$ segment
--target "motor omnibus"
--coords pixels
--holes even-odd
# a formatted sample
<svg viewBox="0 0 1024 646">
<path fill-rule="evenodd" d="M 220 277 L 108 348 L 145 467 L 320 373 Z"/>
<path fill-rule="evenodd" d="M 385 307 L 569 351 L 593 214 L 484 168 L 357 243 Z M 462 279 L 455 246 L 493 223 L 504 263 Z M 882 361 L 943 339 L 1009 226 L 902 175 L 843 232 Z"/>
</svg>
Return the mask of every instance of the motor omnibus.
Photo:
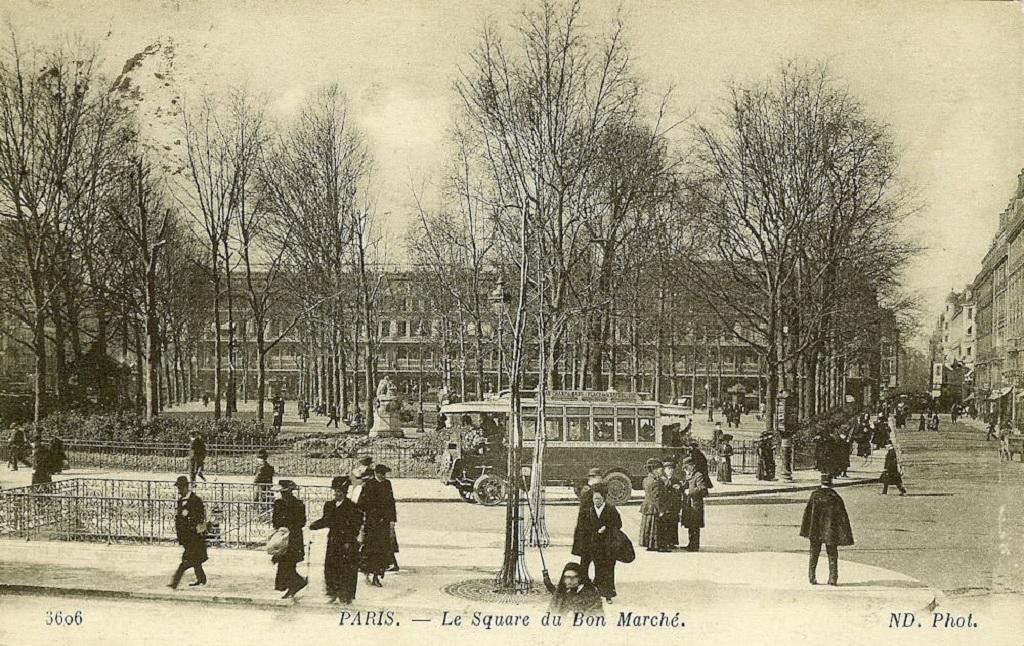
<svg viewBox="0 0 1024 646">
<path fill-rule="evenodd" d="M 646 460 L 651 457 L 663 457 L 678 451 L 689 420 L 689 410 L 645 399 L 640 394 L 609 391 L 552 391 L 546 398 L 545 442 L 543 468 L 543 484 L 547 486 L 572 486 L 578 490 L 590 468 L 601 468 L 609 488 L 609 498 L 615 505 L 629 500 L 633 490 L 641 488 Z M 491 399 L 448 404 L 439 409 L 452 429 L 470 427 L 470 433 L 454 432 L 447 446 L 443 482 L 456 488 L 464 500 L 485 505 L 501 504 L 507 496 L 507 450 L 510 434 L 510 399 L 507 393 Z M 524 449 L 521 463 L 525 466 L 532 464 L 537 428 L 537 400 L 532 392 L 522 398 Z"/>
</svg>

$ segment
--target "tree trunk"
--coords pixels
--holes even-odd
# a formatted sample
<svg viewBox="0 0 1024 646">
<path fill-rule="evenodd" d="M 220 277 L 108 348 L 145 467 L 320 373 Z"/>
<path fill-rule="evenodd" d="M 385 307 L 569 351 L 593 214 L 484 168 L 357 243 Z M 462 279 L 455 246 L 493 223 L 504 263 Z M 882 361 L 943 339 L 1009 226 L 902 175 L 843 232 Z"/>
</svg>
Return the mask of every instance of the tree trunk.
<svg viewBox="0 0 1024 646">
<path fill-rule="evenodd" d="M 33 295 L 33 336 L 34 366 L 35 370 L 33 387 L 34 393 L 34 407 L 33 416 L 34 422 L 38 424 L 47 412 L 47 362 L 46 339 L 46 314 L 43 305 L 45 299 L 41 285 L 35 285 Z"/>
<path fill-rule="evenodd" d="M 146 357 L 147 364 L 146 379 L 146 401 L 145 418 L 149 420 L 159 415 L 159 374 L 161 354 L 160 348 L 161 344 L 157 314 L 158 302 L 156 273 L 157 263 L 157 253 L 155 249 L 148 252 L 146 279 L 145 305 Z"/>
<path fill-rule="evenodd" d="M 221 335 L 220 292 L 220 280 L 218 252 L 215 240 L 211 245 L 212 258 L 213 286 L 214 340 L 214 365 L 213 369 L 214 405 L 214 420 L 221 419 L 221 404 L 223 395 L 222 372 L 223 351 Z"/>
</svg>

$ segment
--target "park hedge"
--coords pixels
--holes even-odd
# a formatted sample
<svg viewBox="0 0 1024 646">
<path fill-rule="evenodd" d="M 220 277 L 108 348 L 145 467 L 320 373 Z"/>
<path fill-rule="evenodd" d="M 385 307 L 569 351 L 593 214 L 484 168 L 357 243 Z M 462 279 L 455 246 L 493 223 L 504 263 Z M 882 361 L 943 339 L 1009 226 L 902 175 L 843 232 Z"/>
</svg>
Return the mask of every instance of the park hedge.
<svg viewBox="0 0 1024 646">
<path fill-rule="evenodd" d="M 45 438 L 59 437 L 64 440 L 171 443 L 187 443 L 192 430 L 201 433 L 208 444 L 243 445 L 269 445 L 277 440 L 277 431 L 271 426 L 260 427 L 253 419 L 224 419 L 218 420 L 202 417 L 157 417 L 148 421 L 132 412 L 94 414 L 77 412 L 63 412 L 50 414 L 36 425 L 25 423 L 21 425 L 27 438 L 31 439 L 38 432 Z"/>
</svg>

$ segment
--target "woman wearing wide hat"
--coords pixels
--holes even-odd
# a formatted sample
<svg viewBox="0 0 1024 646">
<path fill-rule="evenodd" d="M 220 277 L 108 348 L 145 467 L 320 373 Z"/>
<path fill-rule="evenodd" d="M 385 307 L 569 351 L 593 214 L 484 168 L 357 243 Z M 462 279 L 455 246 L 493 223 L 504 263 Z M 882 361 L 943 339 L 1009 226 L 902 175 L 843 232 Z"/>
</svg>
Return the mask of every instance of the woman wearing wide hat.
<svg viewBox="0 0 1024 646">
<path fill-rule="evenodd" d="M 283 553 L 272 558 L 277 565 L 274 589 L 285 592 L 282 598 L 291 598 L 299 591 L 308 585 L 308 581 L 297 573 L 296 565 L 304 560 L 305 552 L 303 529 L 306 523 L 305 504 L 295 496 L 298 486 L 294 481 L 283 479 L 279 481 L 278 491 L 282 496 L 273 502 L 272 524 L 275 529 L 286 527 L 289 531 L 287 547 Z"/>
<path fill-rule="evenodd" d="M 652 457 L 648 459 L 645 465 L 648 473 L 642 482 L 645 496 L 640 508 L 641 517 L 640 538 L 640 544 L 649 551 L 653 551 L 670 547 L 659 545 L 658 520 L 667 511 L 662 507 L 666 501 L 665 484 L 662 475 L 663 465 L 661 460 Z"/>
<path fill-rule="evenodd" d="M 357 505 L 347 498 L 350 481 L 348 476 L 333 477 L 331 485 L 335 498 L 324 503 L 322 517 L 310 524 L 310 530 L 329 529 L 328 539 L 324 563 L 324 576 L 326 592 L 330 602 L 352 603 L 356 595 L 359 564 L 359 546 L 358 539 L 363 523 L 364 515 Z"/>
</svg>

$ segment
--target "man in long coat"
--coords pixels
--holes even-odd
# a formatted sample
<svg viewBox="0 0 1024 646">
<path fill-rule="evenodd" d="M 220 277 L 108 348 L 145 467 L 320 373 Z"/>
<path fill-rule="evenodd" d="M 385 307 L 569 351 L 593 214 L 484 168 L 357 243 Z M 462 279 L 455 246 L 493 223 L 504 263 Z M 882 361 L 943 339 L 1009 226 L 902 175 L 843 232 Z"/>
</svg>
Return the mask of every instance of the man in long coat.
<svg viewBox="0 0 1024 646">
<path fill-rule="evenodd" d="M 17 471 L 19 461 L 23 463 L 27 466 L 32 466 L 26 459 L 27 455 L 26 448 L 28 444 L 24 431 L 16 425 L 11 424 L 11 433 L 8 443 L 9 455 L 8 453 L 9 465 L 12 470 Z"/>
<path fill-rule="evenodd" d="M 176 538 L 183 551 L 180 563 L 167 587 L 177 588 L 184 573 L 189 569 L 194 569 L 196 580 L 189 586 L 199 586 L 207 584 L 207 578 L 202 564 L 209 559 L 205 539 L 205 526 L 206 518 L 204 503 L 194 492 L 190 491 L 190 480 L 184 476 L 179 476 L 175 481 L 178 497 L 176 502 L 175 525 Z"/>
<path fill-rule="evenodd" d="M 578 513 L 575 527 L 571 553 L 580 557 L 580 573 L 589 579 L 589 572 L 592 561 L 591 556 L 584 547 L 584 539 L 582 535 L 584 517 L 593 506 L 593 487 L 599 483 L 603 482 L 603 475 L 601 470 L 597 468 L 591 468 L 588 472 L 586 484 L 580 489 Z"/>
<path fill-rule="evenodd" d="M 827 474 L 821 474 L 821 487 L 812 493 L 805 508 L 799 535 L 809 539 L 809 565 L 808 576 L 810 584 L 816 584 L 816 570 L 822 544 L 825 544 L 829 565 L 828 585 L 838 585 L 838 547 L 853 545 L 854 541 L 848 515 L 843 500 L 832 487 L 832 478 Z"/>
<path fill-rule="evenodd" d="M 683 483 L 676 474 L 677 462 L 672 459 L 665 459 L 663 463 L 664 499 L 662 504 L 665 514 L 658 519 L 658 529 L 663 534 L 659 537 L 658 546 L 665 546 L 664 551 L 670 551 L 679 545 L 679 532 L 680 516 L 682 505 L 682 492 L 684 488 Z"/>
<path fill-rule="evenodd" d="M 883 470 L 880 477 L 883 486 L 881 494 L 886 495 L 890 485 L 896 486 L 899 491 L 901 496 L 905 496 L 907 491 L 904 485 L 896 451 L 894 445 L 890 442 L 887 446 L 887 451 Z"/>
<path fill-rule="evenodd" d="M 390 469 L 384 465 L 376 465 L 373 471 L 374 477 L 364 483 L 358 499 L 358 505 L 365 515 L 364 526 L 364 540 L 362 548 L 360 569 L 367 577 L 371 577 L 370 584 L 381 588 L 385 571 L 395 563 L 394 546 L 392 535 L 394 524 L 397 519 L 395 502 L 390 483 L 383 478 Z"/>
<path fill-rule="evenodd" d="M 190 463 L 190 481 L 195 482 L 197 477 L 202 478 L 206 483 L 204 468 L 207 450 L 205 441 L 201 434 L 192 431 L 190 442 L 190 451 L 189 455 Z"/>
<path fill-rule="evenodd" d="M 268 460 L 269 455 L 266 449 L 259 449 L 257 456 L 257 466 L 254 473 L 254 484 L 256 485 L 255 498 L 255 502 L 266 504 L 268 506 L 272 506 L 274 496 L 272 487 L 275 470 Z"/>
<path fill-rule="evenodd" d="M 772 434 L 766 430 L 761 436 L 758 445 L 758 453 L 759 459 L 756 479 L 766 481 L 774 480 L 776 467 L 774 453 L 774 444 Z"/>
<path fill-rule="evenodd" d="M 282 598 L 291 598 L 299 591 L 308 585 L 308 581 L 297 573 L 296 565 L 304 560 L 305 552 L 303 529 L 306 523 L 305 503 L 295 497 L 294 493 L 299 486 L 291 480 L 283 479 L 278 482 L 281 497 L 274 501 L 272 512 L 272 524 L 274 528 L 288 527 L 289 533 L 288 545 L 284 552 L 272 559 L 278 565 L 275 580 L 275 590 L 286 592 Z"/>
<path fill-rule="evenodd" d="M 52 482 L 51 471 L 52 465 L 48 446 L 44 442 L 41 435 L 37 434 L 36 438 L 32 445 L 33 449 L 32 457 L 33 465 L 33 470 L 31 482 L 34 485 L 48 483 Z"/>
<path fill-rule="evenodd" d="M 691 552 L 699 551 L 701 529 L 705 526 L 704 507 L 704 499 L 708 493 L 708 480 L 705 474 L 698 469 L 694 461 L 689 457 L 683 460 L 683 465 L 685 477 L 685 488 L 682 493 L 680 516 L 680 522 L 688 531 L 688 544 L 685 549 Z"/>
<path fill-rule="evenodd" d="M 334 477 L 331 486 L 334 492 L 334 499 L 324 503 L 322 517 L 310 524 L 310 530 L 329 529 L 328 539 L 324 563 L 324 576 L 326 592 L 330 602 L 350 603 L 355 599 L 358 579 L 359 559 L 359 546 L 358 539 L 363 523 L 364 515 L 357 505 L 347 498 L 350 478 L 346 476 Z"/>
</svg>

